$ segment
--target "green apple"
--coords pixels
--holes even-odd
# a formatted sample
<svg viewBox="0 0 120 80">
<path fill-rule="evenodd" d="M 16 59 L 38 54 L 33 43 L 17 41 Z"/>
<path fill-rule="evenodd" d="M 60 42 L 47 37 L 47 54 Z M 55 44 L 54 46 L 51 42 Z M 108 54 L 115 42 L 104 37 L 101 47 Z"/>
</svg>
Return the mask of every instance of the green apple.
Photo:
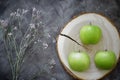
<svg viewBox="0 0 120 80">
<path fill-rule="evenodd" d="M 90 59 L 87 53 L 85 52 L 71 52 L 68 57 L 68 62 L 70 66 L 70 67 L 72 70 L 80 72 L 84 71 L 88 69 L 90 65 Z"/>
<path fill-rule="evenodd" d="M 87 45 L 90 44 L 95 44 L 99 42 L 101 38 L 102 34 L 102 32 L 100 28 L 101 27 L 99 27 L 95 25 L 87 25 L 83 26 L 80 30 L 80 39 L 82 43 Z"/>
<path fill-rule="evenodd" d="M 117 61 L 116 60 L 116 56 L 114 52 L 112 51 L 98 51 L 96 54 L 94 59 L 96 66 L 97 67 L 101 69 L 107 70 L 112 69 L 115 65 Z"/>
</svg>

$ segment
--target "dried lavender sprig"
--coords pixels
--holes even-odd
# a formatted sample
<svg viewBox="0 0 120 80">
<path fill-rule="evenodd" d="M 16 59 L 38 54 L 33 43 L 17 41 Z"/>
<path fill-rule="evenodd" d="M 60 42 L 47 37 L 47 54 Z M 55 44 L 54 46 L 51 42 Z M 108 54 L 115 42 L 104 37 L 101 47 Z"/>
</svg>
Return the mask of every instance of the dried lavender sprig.
<svg viewBox="0 0 120 80">
<path fill-rule="evenodd" d="M 9 40 L 5 38 L 5 35 L 4 38 L 4 43 L 6 51 L 7 59 L 8 57 L 8 62 L 9 62 L 12 73 L 13 79 L 14 79 L 15 75 L 14 71 L 15 73 L 14 68 L 14 63 L 12 59 L 12 56 L 8 49 L 8 47 L 10 44 L 9 45 Z"/>
<path fill-rule="evenodd" d="M 32 37 L 28 37 L 26 40 L 27 35 L 31 34 L 29 33 L 32 28 L 30 27 L 29 27 L 26 32 L 22 40 L 21 39 L 20 47 L 19 56 L 20 56 L 17 62 L 16 63 L 17 67 L 16 65 L 16 72 L 18 73 L 21 67 L 23 60 L 25 56 L 25 51 L 26 49 L 31 43 L 35 38 L 35 36 L 31 38 L 33 39 L 30 38 Z M 32 34 L 35 35 L 36 33 L 35 34 L 36 31 Z M 31 40 L 30 41 L 30 39 L 31 39 Z M 16 74 L 16 76 L 17 76 L 17 75 Z"/>
<path fill-rule="evenodd" d="M 20 55 L 21 53 L 20 58 L 18 62 L 18 66 L 19 64 L 18 71 L 20 69 L 24 58 L 26 55 L 25 51 L 28 46 L 34 41 L 35 37 L 36 36 L 30 37 L 26 40 L 24 41 L 27 41 L 22 43 L 27 44 L 24 48 L 24 44 L 23 46 L 21 46 L 20 54 L 19 52 Z M 35 31 L 34 35 L 36 35 L 36 32 L 38 31 Z M 31 38 L 33 39 L 30 39 Z M 24 49 L 24 50 L 23 51 L 23 49 Z"/>
<path fill-rule="evenodd" d="M 16 37 L 13 36 L 15 35 L 10 36 L 6 35 L 4 39 L 4 41 L 6 48 L 7 53 L 9 60 L 9 64 L 10 62 L 12 72 L 13 80 L 17 80 L 19 75 L 20 68 L 22 64 L 22 62 L 25 56 L 25 51 L 30 44 L 34 41 L 35 37 L 36 36 L 32 36 L 26 39 L 25 39 L 27 36 L 28 33 L 29 35 L 29 31 L 31 34 L 32 35 L 36 35 L 36 31 L 37 33 L 36 29 L 32 31 L 34 32 L 33 33 L 30 32 L 31 29 L 30 30 L 28 26 L 28 29 L 26 30 L 28 30 L 25 34 L 23 38 L 23 39 L 22 39 L 20 44 L 21 44 L 19 48 L 20 48 L 18 52 L 17 48 Z M 14 15 L 15 14 L 12 15 L 13 17 L 9 19 L 16 19 L 14 18 L 18 17 L 18 21 L 19 23 L 18 22 L 19 26 L 17 27 L 20 27 L 20 21 L 22 21 L 21 15 L 22 16 L 24 15 L 22 14 L 18 16 L 18 12 L 20 12 L 18 11 L 14 13 L 16 14 Z M 13 60 L 13 55 L 10 51 L 10 53 L 7 52 L 9 52 L 8 47 L 11 49 L 14 49 L 16 53 L 16 58 L 15 59 L 16 61 Z M 33 20 L 36 19 L 34 16 L 34 19 L 33 19 L 33 16 L 32 19 L 31 23 L 37 21 L 35 20 Z M 11 47 L 11 45 L 13 42 L 13 47 Z M 7 34 L 11 31 L 4 33 Z M 6 27 L 9 28 L 11 29 L 11 27 Z M 13 31 L 12 29 L 11 32 Z M 16 15 L 17 13 L 17 17 Z M 38 17 L 37 15 L 36 17 Z M 36 24 L 35 22 L 34 24 Z"/>
<path fill-rule="evenodd" d="M 39 19 L 40 19 L 40 11 L 39 11 L 34 8 L 33 7 L 32 14 L 30 24 L 30 25 L 27 29 L 27 30 L 23 36 L 22 41 L 21 39 L 20 45 L 17 45 L 16 38 L 16 34 L 15 36 L 13 29 L 11 28 L 15 25 L 11 23 L 10 25 L 5 25 L 8 26 L 4 28 L 7 29 L 8 29 L 8 31 L 5 30 L 4 34 L 5 34 L 4 38 L 4 42 L 5 46 L 7 52 L 8 60 L 9 61 L 12 73 L 12 80 L 17 80 L 19 79 L 19 75 L 21 67 L 23 63 L 24 58 L 26 55 L 26 53 L 25 52 L 29 45 L 35 40 L 37 33 L 37 31 L 36 26 L 38 26 L 37 24 L 41 22 Z M 9 19 L 10 21 L 13 20 L 18 21 L 18 26 L 16 27 L 20 28 L 23 20 L 25 19 L 26 12 L 28 12 L 28 10 L 18 9 L 16 12 L 12 13 L 11 14 Z M 13 49 L 15 52 L 15 54 L 13 53 L 12 52 Z M 15 55 L 15 59 L 14 57 L 13 55 Z M 10 32 L 9 30 L 10 29 Z"/>
</svg>

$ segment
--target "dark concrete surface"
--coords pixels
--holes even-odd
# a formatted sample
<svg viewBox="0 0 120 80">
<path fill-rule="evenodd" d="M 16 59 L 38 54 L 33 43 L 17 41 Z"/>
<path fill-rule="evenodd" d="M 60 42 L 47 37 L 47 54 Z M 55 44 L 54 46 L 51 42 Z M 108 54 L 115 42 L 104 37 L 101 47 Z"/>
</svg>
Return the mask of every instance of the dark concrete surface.
<svg viewBox="0 0 120 80">
<path fill-rule="evenodd" d="M 31 80 L 31 77 L 35 75 L 37 73 L 41 73 L 36 76 L 35 76 L 33 80 L 74 80 L 74 78 L 69 75 L 64 69 L 61 64 L 58 58 L 56 48 L 56 38 L 60 32 L 60 31 L 64 26 L 64 25 L 70 21 L 73 17 L 86 12 L 93 12 L 101 14 L 107 17 L 112 21 L 113 21 L 116 26 L 116 27 L 120 33 L 120 0 L 0 0 L 0 14 L 2 18 L 7 18 L 10 13 L 14 11 L 18 8 L 24 9 L 28 9 L 28 10 L 34 7 L 39 10 L 41 11 L 41 16 L 42 16 L 41 20 L 44 24 L 44 28 L 43 26 L 41 30 L 39 30 L 41 33 L 41 37 L 38 37 L 38 44 L 34 44 L 32 47 L 32 49 L 28 49 L 27 53 L 31 54 L 26 57 L 22 68 L 21 71 L 19 80 Z M 0 39 L 0 80 L 11 80 L 11 73 L 9 65 L 5 55 L 5 50 L 3 46 L 4 46 L 2 39 Z M 120 64 L 118 61 L 118 64 L 116 68 L 108 75 L 103 79 L 101 80 L 120 80 Z"/>
</svg>

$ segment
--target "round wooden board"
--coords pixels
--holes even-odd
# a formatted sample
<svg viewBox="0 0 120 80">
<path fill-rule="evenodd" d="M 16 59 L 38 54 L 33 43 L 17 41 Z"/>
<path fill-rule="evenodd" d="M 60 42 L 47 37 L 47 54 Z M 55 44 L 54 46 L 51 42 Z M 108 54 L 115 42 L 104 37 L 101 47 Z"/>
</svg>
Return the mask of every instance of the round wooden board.
<svg viewBox="0 0 120 80">
<path fill-rule="evenodd" d="M 94 63 L 94 56 L 96 52 L 97 51 L 101 50 L 105 50 L 105 49 L 114 51 L 116 56 L 117 56 L 117 60 L 119 59 L 120 49 L 120 41 L 119 34 L 114 25 L 106 18 L 98 14 L 94 13 L 87 13 L 82 15 L 81 15 L 77 17 L 68 23 L 61 32 L 61 33 L 69 36 L 74 39 L 81 44 L 82 44 L 79 37 L 79 32 L 82 26 L 86 25 L 92 23 L 90 24 L 96 25 L 100 27 L 102 31 L 102 38 L 100 42 L 98 44 L 94 45 L 84 45 L 89 49 L 87 49 L 83 47 L 78 45 L 74 42 L 68 38 L 67 38 L 64 36 L 59 35 L 57 41 L 57 45 L 58 55 L 61 62 L 67 71 L 68 72 L 73 76 L 79 79 L 90 80 L 94 80 L 99 79 L 103 77 L 107 74 L 113 70 L 101 70 L 97 68 L 96 67 Z M 68 60 L 68 54 L 73 51 L 80 51 L 78 50 L 85 51 L 88 53 L 89 53 L 90 59 L 91 64 L 89 69 L 87 71 L 83 72 L 78 72 L 74 71 L 69 67 Z"/>
</svg>

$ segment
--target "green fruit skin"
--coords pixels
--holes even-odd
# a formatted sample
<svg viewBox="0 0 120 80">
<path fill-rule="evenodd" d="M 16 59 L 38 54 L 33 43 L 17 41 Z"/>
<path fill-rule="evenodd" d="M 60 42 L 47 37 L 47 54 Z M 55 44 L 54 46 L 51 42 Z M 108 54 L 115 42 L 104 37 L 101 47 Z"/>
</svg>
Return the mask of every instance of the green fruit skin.
<svg viewBox="0 0 120 80">
<path fill-rule="evenodd" d="M 97 52 L 94 59 L 96 66 L 97 67 L 101 69 L 108 70 L 113 68 L 116 64 L 116 62 L 117 62 L 115 53 L 112 51 L 100 51 L 98 52 Z"/>
<path fill-rule="evenodd" d="M 95 44 L 99 42 L 102 36 L 102 32 L 100 28 L 98 26 L 92 25 L 85 25 L 87 26 L 83 26 L 80 30 L 80 39 L 82 43 L 87 45 L 90 44 Z"/>
<path fill-rule="evenodd" d="M 89 68 L 90 64 L 90 59 L 87 53 L 83 52 L 71 52 L 68 57 L 68 62 L 70 66 L 70 68 L 74 70 L 75 71 L 81 72 L 87 70 Z"/>
</svg>

